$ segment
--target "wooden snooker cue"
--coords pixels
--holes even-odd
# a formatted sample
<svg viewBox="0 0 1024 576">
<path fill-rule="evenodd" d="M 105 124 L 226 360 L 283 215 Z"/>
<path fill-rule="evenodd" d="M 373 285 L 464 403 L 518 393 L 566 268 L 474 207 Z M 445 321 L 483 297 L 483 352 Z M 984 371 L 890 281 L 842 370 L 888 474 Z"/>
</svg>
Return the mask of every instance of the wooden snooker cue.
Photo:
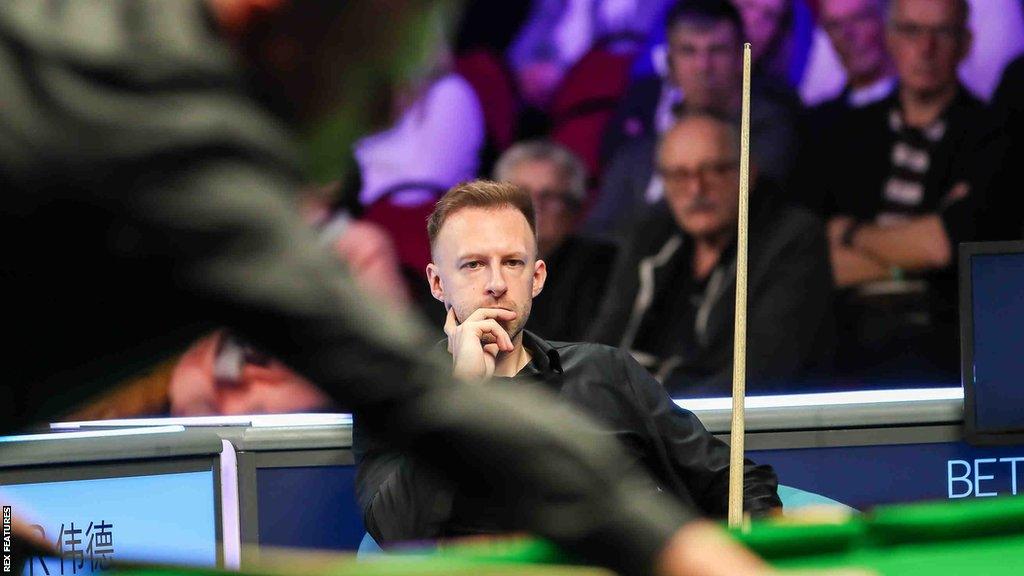
<svg viewBox="0 0 1024 576">
<path fill-rule="evenodd" d="M 749 161 L 750 99 L 751 49 L 750 43 L 745 43 L 743 54 L 743 74 L 740 137 L 739 200 L 734 342 L 733 367 L 732 416 L 730 439 L 730 465 L 728 523 L 730 527 L 737 528 L 741 527 L 743 519 L 744 446 L 745 426 L 746 325 L 747 313 L 747 284 Z"/>
</svg>

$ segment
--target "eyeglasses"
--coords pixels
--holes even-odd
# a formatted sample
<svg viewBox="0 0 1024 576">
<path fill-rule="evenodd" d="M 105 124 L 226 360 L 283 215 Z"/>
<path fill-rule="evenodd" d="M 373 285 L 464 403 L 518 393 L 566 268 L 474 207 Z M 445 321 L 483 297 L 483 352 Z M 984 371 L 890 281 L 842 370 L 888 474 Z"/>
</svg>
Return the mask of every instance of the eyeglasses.
<svg viewBox="0 0 1024 576">
<path fill-rule="evenodd" d="M 700 184 L 715 184 L 724 182 L 738 166 L 738 161 L 732 159 L 723 161 L 703 163 L 695 169 L 683 167 L 668 168 L 664 167 L 658 167 L 659 174 L 666 185 L 675 186 L 684 185 L 695 179 L 699 179 Z"/>
<path fill-rule="evenodd" d="M 926 37 L 934 38 L 938 41 L 950 44 L 959 41 L 962 36 L 964 31 L 961 27 L 955 25 L 935 26 L 929 26 L 906 22 L 891 22 L 890 27 L 896 35 L 906 40 L 917 41 Z"/>
</svg>

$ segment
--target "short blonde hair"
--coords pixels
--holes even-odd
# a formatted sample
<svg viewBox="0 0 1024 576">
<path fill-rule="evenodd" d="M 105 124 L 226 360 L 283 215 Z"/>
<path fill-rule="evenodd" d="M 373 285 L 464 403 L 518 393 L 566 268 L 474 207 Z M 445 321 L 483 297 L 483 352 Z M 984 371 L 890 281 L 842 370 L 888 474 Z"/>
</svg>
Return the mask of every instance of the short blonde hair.
<svg viewBox="0 0 1024 576">
<path fill-rule="evenodd" d="M 427 221 L 427 230 L 431 248 L 433 248 L 440 231 L 445 222 L 451 215 L 464 208 L 499 208 L 506 207 L 518 210 L 525 217 L 534 236 L 536 239 L 536 218 L 531 196 L 522 188 L 510 183 L 485 180 L 475 180 L 457 185 L 446 192 L 437 202 Z"/>
</svg>

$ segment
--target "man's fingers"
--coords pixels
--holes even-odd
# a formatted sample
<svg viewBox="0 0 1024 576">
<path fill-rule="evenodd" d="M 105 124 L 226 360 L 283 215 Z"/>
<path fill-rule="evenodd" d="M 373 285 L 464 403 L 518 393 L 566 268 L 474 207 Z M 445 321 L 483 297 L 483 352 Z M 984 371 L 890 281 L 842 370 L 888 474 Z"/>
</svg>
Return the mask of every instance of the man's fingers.
<svg viewBox="0 0 1024 576">
<path fill-rule="evenodd" d="M 483 348 L 484 352 L 488 354 L 495 358 L 500 351 L 498 344 L 492 343 L 484 346 Z"/>
<path fill-rule="evenodd" d="M 451 336 L 454 332 L 455 328 L 457 328 L 458 324 L 455 313 L 454 307 L 450 307 L 447 312 L 446 319 L 444 326 L 444 331 L 446 335 Z"/>
<path fill-rule="evenodd" d="M 505 329 L 496 321 L 490 319 L 472 323 L 477 332 L 477 337 L 482 340 L 487 333 L 494 338 L 496 343 L 501 351 L 509 352 L 514 349 L 511 339 Z"/>
<path fill-rule="evenodd" d="M 500 308 L 479 308 L 472 313 L 465 321 L 468 322 L 485 320 L 489 319 L 503 321 L 515 320 L 517 313 L 513 311 Z"/>
</svg>

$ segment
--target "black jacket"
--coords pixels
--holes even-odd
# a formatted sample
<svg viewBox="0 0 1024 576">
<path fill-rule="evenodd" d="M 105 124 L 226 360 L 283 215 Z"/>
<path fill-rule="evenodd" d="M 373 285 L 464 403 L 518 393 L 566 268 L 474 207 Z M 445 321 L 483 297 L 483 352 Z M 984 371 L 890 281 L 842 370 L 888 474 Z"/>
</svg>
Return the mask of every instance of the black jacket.
<svg viewBox="0 0 1024 576">
<path fill-rule="evenodd" d="M 598 344 L 549 342 L 525 330 L 522 343 L 532 354 L 531 362 L 514 378 L 496 378 L 484 385 L 490 390 L 531 387 L 535 384 L 558 395 L 561 400 L 596 418 L 602 432 L 622 443 L 627 451 L 619 465 L 624 469 L 647 469 L 654 479 L 645 489 L 651 492 L 666 491 L 707 515 L 720 518 L 727 514 L 729 447 L 709 433 L 692 413 L 675 405 L 660 385 L 624 351 Z M 466 485 L 456 491 L 420 461 L 405 456 L 367 438 L 357 418 L 354 439 L 358 469 L 356 490 L 368 532 L 381 543 L 405 540 L 494 532 L 509 524 L 508 519 L 520 513 L 519 507 L 530 498 L 513 479 L 500 485 Z M 754 464 L 748 460 L 745 467 L 744 510 L 759 515 L 782 504 L 777 495 L 777 479 L 770 466 Z"/>
<path fill-rule="evenodd" d="M 544 259 L 548 273 L 543 291 L 534 299 L 527 328 L 549 340 L 568 341 L 583 340 L 594 321 L 603 298 L 615 256 L 616 246 L 608 242 L 571 235 L 561 245 Z"/>
<path fill-rule="evenodd" d="M 292 127 L 267 112 L 233 50 L 217 35 L 205 1 L 111 0 L 100 2 L 13 0 L 0 3 L 0 177 L 4 193 L 0 237 L 7 249 L 0 265 L 5 329 L 16 337 L 4 349 L 5 376 L 0 382 L 0 431 L 44 421 L 128 374 L 180 350 L 211 325 L 224 325 L 322 387 L 345 409 L 359 412 L 362 424 L 441 469 L 454 481 L 518 482 L 533 496 L 514 521 L 592 559 L 631 573 L 649 571 L 656 555 L 691 514 L 671 498 L 633 488 L 644 479 L 621 469 L 622 450 L 594 431 L 593 423 L 532 390 L 495 391 L 451 380 L 445 358 L 424 353 L 433 346 L 420 321 L 380 308 L 359 290 L 298 216 L 292 196 L 301 184 Z"/>
<path fill-rule="evenodd" d="M 648 368 L 660 378 L 673 397 L 728 396 L 731 392 L 735 291 L 735 248 L 728 249 L 703 288 L 694 285 L 691 272 L 692 242 L 680 229 L 664 204 L 638 225 L 613 274 L 606 299 L 591 339 L 636 351 L 649 358 Z M 748 270 L 747 361 L 748 393 L 767 392 L 799 386 L 799 379 L 826 370 L 832 361 L 835 328 L 832 313 L 832 278 L 821 222 L 804 210 L 781 206 L 772 198 L 778 195 L 758 187 L 751 194 Z M 690 294 L 704 296 L 699 306 L 688 307 Z"/>
</svg>

